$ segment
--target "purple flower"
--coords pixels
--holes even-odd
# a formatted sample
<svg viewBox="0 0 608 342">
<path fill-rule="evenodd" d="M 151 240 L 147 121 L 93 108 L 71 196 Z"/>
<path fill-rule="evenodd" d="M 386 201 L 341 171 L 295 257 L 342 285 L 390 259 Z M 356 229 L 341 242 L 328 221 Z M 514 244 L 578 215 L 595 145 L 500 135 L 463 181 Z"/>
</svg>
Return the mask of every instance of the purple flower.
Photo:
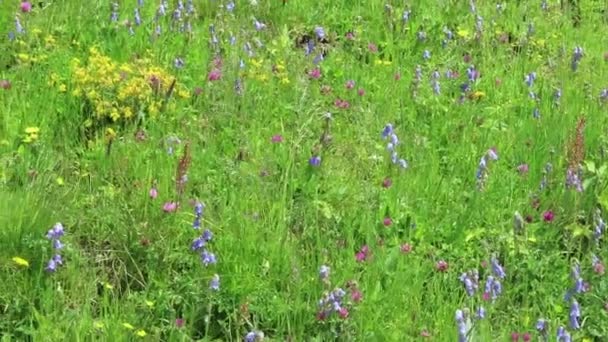
<svg viewBox="0 0 608 342">
<path fill-rule="evenodd" d="M 220 287 L 220 278 L 218 274 L 214 274 L 212 278 L 209 283 L 209 288 L 214 291 L 219 291 Z"/>
<path fill-rule="evenodd" d="M 328 281 L 328 278 L 330 273 L 330 269 L 328 266 L 324 265 L 323 264 L 320 268 L 319 272 L 319 276 L 322 281 Z"/>
<path fill-rule="evenodd" d="M 571 342 L 571 335 L 567 332 L 563 326 L 560 326 L 557 331 L 557 341 L 560 342 Z"/>
<path fill-rule="evenodd" d="M 537 76 L 536 72 L 532 72 L 528 74 L 527 74 L 525 78 L 525 83 L 529 86 L 527 87 L 532 87 L 534 83 L 535 79 L 536 81 Z"/>
<path fill-rule="evenodd" d="M 579 46 L 578 46 L 574 48 L 572 58 L 571 66 L 573 71 L 576 71 L 581 60 L 583 56 L 583 48 L 582 48 Z"/>
<path fill-rule="evenodd" d="M 319 156 L 314 156 L 309 159 L 309 164 L 314 167 L 318 167 L 320 165 L 321 161 L 321 157 Z"/>
<path fill-rule="evenodd" d="M 194 240 L 193 241 L 191 245 L 191 250 L 194 251 L 198 250 L 206 245 L 206 241 L 201 237 L 199 237 Z"/>
<path fill-rule="evenodd" d="M 480 306 L 477 311 L 477 317 L 478 319 L 482 319 L 485 318 L 486 314 L 486 313 L 485 309 L 481 306 Z"/>
<path fill-rule="evenodd" d="M 136 26 L 140 26 L 141 24 L 141 19 L 140 12 L 139 8 L 135 8 L 134 11 L 134 21 Z"/>
<path fill-rule="evenodd" d="M 499 263 L 496 257 L 492 257 L 491 260 L 491 264 L 493 272 L 494 273 L 496 277 L 503 279 L 507 276 L 506 275 L 503 268 Z"/>
<path fill-rule="evenodd" d="M 316 35 L 319 40 L 323 40 L 321 39 L 325 38 L 325 31 L 323 27 L 319 26 L 316 26 L 314 30 Z"/>
<path fill-rule="evenodd" d="M 570 326 L 571 328 L 576 330 L 580 329 L 580 324 L 579 320 L 581 315 L 579 303 L 574 299 L 573 299 L 570 310 L 569 317 Z"/>
<path fill-rule="evenodd" d="M 463 284 L 467 293 L 468 296 L 473 296 L 475 292 L 475 287 L 473 281 L 470 279 L 468 274 L 467 273 L 463 273 L 460 278 L 460 280 Z"/>
<path fill-rule="evenodd" d="M 233 11 L 235 7 L 235 3 L 232 1 L 231 1 L 227 4 L 226 5 L 226 9 L 228 12 L 232 12 Z"/>
<path fill-rule="evenodd" d="M 539 319 L 536 324 L 536 329 L 539 333 L 543 334 L 547 332 L 547 321 L 544 319 Z"/>
<path fill-rule="evenodd" d="M 176 59 L 175 57 L 174 64 L 175 68 L 180 69 L 184 67 L 185 63 L 183 59 L 179 57 L 177 57 Z"/>
<path fill-rule="evenodd" d="M 423 55 L 423 59 L 428 60 L 431 58 L 431 52 L 428 50 L 424 50 Z"/>
<path fill-rule="evenodd" d="M 50 259 L 45 269 L 46 271 L 51 272 L 55 272 L 58 266 L 55 260 L 54 259 Z"/>
<path fill-rule="evenodd" d="M 201 260 L 206 267 L 217 263 L 216 255 L 204 249 L 202 253 L 201 254 Z"/>
<path fill-rule="evenodd" d="M 255 20 L 254 23 L 255 29 L 258 31 L 260 31 L 266 28 L 266 24 L 261 22 L 257 20 Z"/>
<path fill-rule="evenodd" d="M 111 19 L 110 17 L 111 22 L 117 22 L 118 20 L 118 15 L 119 17 L 118 11 L 119 7 L 118 3 L 115 2 L 111 4 L 112 11 L 111 12 Z"/>
<path fill-rule="evenodd" d="M 64 228 L 62 224 L 60 223 L 56 223 L 53 227 L 53 228 L 49 230 L 47 234 L 47 238 L 50 240 L 54 240 L 58 239 L 64 235 Z"/>
</svg>

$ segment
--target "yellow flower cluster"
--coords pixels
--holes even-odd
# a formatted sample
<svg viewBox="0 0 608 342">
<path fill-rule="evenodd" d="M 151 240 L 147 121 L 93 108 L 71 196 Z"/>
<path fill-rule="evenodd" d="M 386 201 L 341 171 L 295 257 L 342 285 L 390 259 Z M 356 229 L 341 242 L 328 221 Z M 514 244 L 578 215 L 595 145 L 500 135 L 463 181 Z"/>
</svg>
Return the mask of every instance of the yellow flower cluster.
<svg viewBox="0 0 608 342">
<path fill-rule="evenodd" d="M 252 58 L 250 61 L 250 72 L 241 74 L 244 77 L 249 77 L 262 82 L 266 82 L 270 80 L 270 74 L 264 65 L 265 60 Z M 272 74 L 274 78 L 278 79 L 280 83 L 286 85 L 290 83 L 287 71 L 284 62 L 279 60 L 274 65 L 272 69 Z"/>
<path fill-rule="evenodd" d="M 156 117 L 160 111 L 163 99 L 169 91 L 175 78 L 164 69 L 152 65 L 150 59 L 142 58 L 130 63 L 118 63 L 99 52 L 96 48 L 92 47 L 86 64 L 84 65 L 77 59 L 72 60 L 73 84 L 72 96 L 83 98 L 92 108 L 92 117 L 87 121 L 87 125 L 92 125 L 94 121 L 100 121 L 109 117 L 113 122 L 132 119 L 138 112 L 142 111 L 152 117 Z M 179 98 L 187 98 L 191 95 L 177 82 L 172 88 L 172 96 Z"/>
</svg>

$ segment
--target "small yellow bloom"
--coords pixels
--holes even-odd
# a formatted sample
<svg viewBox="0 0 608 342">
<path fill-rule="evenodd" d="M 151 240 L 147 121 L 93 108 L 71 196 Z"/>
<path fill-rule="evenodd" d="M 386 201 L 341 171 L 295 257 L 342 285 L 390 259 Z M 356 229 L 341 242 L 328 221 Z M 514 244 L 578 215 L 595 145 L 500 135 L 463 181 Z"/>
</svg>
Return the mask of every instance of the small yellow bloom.
<svg viewBox="0 0 608 342">
<path fill-rule="evenodd" d="M 482 99 L 487 95 L 484 92 L 480 91 L 475 91 L 469 95 L 469 98 L 473 100 L 478 100 Z"/>
<path fill-rule="evenodd" d="M 60 86 L 59 84 L 59 91 L 63 93 L 67 91 L 67 86 L 65 84 L 61 84 Z"/>
<path fill-rule="evenodd" d="M 105 284 L 104 282 L 104 287 L 109 290 L 112 290 L 114 288 L 113 285 L 110 284 L 106 282 Z"/>
<path fill-rule="evenodd" d="M 137 331 L 136 334 L 136 335 L 140 337 L 144 337 L 148 334 L 144 331 L 146 330 L 141 329 Z"/>
<path fill-rule="evenodd" d="M 122 324 L 124 328 L 125 327 L 126 329 L 133 330 L 134 328 L 134 326 L 130 324 L 125 322 L 125 323 Z"/>
<path fill-rule="evenodd" d="M 29 55 L 24 53 L 21 53 L 17 55 L 18 59 L 22 62 L 27 62 L 31 60 L 29 59 L 31 59 Z"/>
<path fill-rule="evenodd" d="M 109 140 L 111 140 L 115 138 L 116 137 L 116 133 L 114 129 L 109 127 L 106 130 L 106 138 Z"/>
<path fill-rule="evenodd" d="M 457 31 L 457 35 L 462 38 L 469 38 L 470 34 L 470 32 L 468 30 L 464 29 L 460 29 Z"/>
<path fill-rule="evenodd" d="M 19 266 L 25 267 L 29 267 L 29 262 L 26 260 L 20 257 L 14 257 L 13 256 L 12 261 Z"/>
<path fill-rule="evenodd" d="M 64 179 L 61 177 L 57 177 L 56 180 L 57 185 L 62 186 L 65 184 Z"/>
<path fill-rule="evenodd" d="M 25 129 L 25 133 L 28 134 L 38 134 L 40 132 L 40 128 L 38 127 L 28 127 Z"/>
<path fill-rule="evenodd" d="M 93 324 L 94 328 L 99 329 L 103 329 L 104 327 L 104 326 L 103 322 L 97 321 L 96 320 Z"/>
</svg>

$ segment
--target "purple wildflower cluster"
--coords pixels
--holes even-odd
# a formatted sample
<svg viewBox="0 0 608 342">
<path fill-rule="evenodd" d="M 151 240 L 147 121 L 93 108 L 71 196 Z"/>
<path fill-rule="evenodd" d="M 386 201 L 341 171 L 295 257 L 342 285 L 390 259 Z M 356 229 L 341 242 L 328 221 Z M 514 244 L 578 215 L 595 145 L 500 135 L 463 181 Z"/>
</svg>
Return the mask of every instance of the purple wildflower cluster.
<svg viewBox="0 0 608 342">
<path fill-rule="evenodd" d="M 63 265 L 62 256 L 58 253 L 64 246 L 60 239 L 64 235 L 65 231 L 63 225 L 60 223 L 56 223 L 47 233 L 46 238 L 52 241 L 52 246 L 55 251 L 55 253 L 48 263 L 45 269 L 49 272 L 55 272 L 59 266 Z"/>
<path fill-rule="evenodd" d="M 205 229 L 200 236 L 193 240 L 191 246 L 191 250 L 194 251 L 199 252 L 201 261 L 205 267 L 216 264 L 218 262 L 215 254 L 209 251 L 207 247 L 213 238 L 213 234 L 210 229 Z M 204 208 L 204 204 L 200 202 L 196 202 L 194 206 L 194 211 L 195 217 L 193 223 L 193 227 L 196 231 L 201 229 L 201 224 Z M 214 274 L 209 284 L 209 288 L 215 291 L 218 291 L 220 287 L 220 278 L 218 274 Z"/>
<path fill-rule="evenodd" d="M 251 331 L 247 333 L 244 338 L 244 342 L 259 342 L 264 340 L 264 333 L 261 331 Z"/>
<path fill-rule="evenodd" d="M 340 318 L 344 319 L 348 318 L 349 313 L 348 306 L 351 305 L 347 299 L 347 293 L 344 289 L 337 287 L 332 290 L 324 293 L 324 294 L 318 303 L 318 309 L 316 317 L 320 321 L 324 321 L 331 317 L 332 314 L 337 314 Z M 319 278 L 324 285 L 331 288 L 331 283 L 329 279 L 330 273 L 330 269 L 327 265 L 322 265 L 319 270 Z M 350 294 L 352 302 L 359 302 L 361 299 L 361 293 L 353 282 L 349 282 L 346 288 L 352 293 Z"/>
<path fill-rule="evenodd" d="M 470 315 L 467 309 L 462 310 L 458 309 L 455 313 L 455 319 L 458 331 L 458 342 L 465 342 L 469 341 L 468 337 L 472 328 L 472 324 L 471 322 Z"/>
<path fill-rule="evenodd" d="M 477 183 L 480 190 L 482 190 L 489 173 L 488 168 L 488 161 L 494 161 L 498 160 L 498 156 L 496 148 L 493 147 L 486 151 L 480 160 L 476 174 Z"/>
<path fill-rule="evenodd" d="M 582 58 L 584 54 L 583 48 L 579 46 L 578 46 L 574 48 L 572 56 L 571 67 L 573 71 L 577 71 L 579 65 Z"/>
<path fill-rule="evenodd" d="M 400 142 L 395 132 L 392 123 L 387 123 L 382 132 L 382 138 L 386 140 L 387 139 L 391 139 L 387 144 L 387 149 L 390 154 L 390 157 L 393 164 L 397 164 L 404 169 L 408 167 L 408 164 L 406 160 L 402 158 L 399 158 L 398 154 L 396 150 L 397 147 Z"/>
</svg>

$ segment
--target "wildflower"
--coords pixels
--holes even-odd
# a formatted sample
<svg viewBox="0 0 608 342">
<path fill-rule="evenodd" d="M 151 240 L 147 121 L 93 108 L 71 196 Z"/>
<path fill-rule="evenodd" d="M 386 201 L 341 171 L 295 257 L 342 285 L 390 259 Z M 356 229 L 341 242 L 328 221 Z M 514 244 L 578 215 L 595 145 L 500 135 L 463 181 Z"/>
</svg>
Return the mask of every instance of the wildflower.
<svg viewBox="0 0 608 342">
<path fill-rule="evenodd" d="M 475 82 L 478 78 L 479 80 L 480 75 L 479 71 L 476 69 L 475 69 L 474 65 L 472 65 L 467 68 L 467 76 L 470 82 Z"/>
<path fill-rule="evenodd" d="M 449 266 L 447 262 L 443 260 L 439 260 L 436 264 L 435 267 L 437 271 L 441 272 L 445 272 L 447 271 Z"/>
<path fill-rule="evenodd" d="M 220 287 L 220 278 L 218 274 L 214 274 L 209 284 L 209 288 L 214 291 L 219 291 Z"/>
<path fill-rule="evenodd" d="M 458 333 L 458 342 L 467 342 L 467 336 L 469 332 L 470 328 L 470 326 L 468 318 L 466 314 L 462 310 L 458 309 L 455 314 L 455 320 L 457 325 Z"/>
<path fill-rule="evenodd" d="M 583 56 L 583 48 L 582 48 L 579 46 L 578 46 L 574 48 L 572 58 L 571 67 L 573 71 L 576 71 L 581 60 Z"/>
<path fill-rule="evenodd" d="M 519 341 L 519 333 L 516 332 L 512 332 L 511 335 L 511 340 L 514 341 Z"/>
<path fill-rule="evenodd" d="M 463 284 L 467 293 L 468 296 L 473 296 L 475 291 L 475 285 L 473 281 L 469 276 L 469 274 L 465 273 L 463 273 L 460 278 L 460 280 Z"/>
<path fill-rule="evenodd" d="M 10 81 L 5 79 L 1 79 L 3 80 L 0 80 L 0 88 L 7 90 L 11 88 L 11 86 L 12 86 Z"/>
<path fill-rule="evenodd" d="M 492 257 L 491 260 L 492 270 L 496 277 L 503 279 L 507 276 L 506 275 L 504 271 L 502 266 L 501 266 L 496 258 L 497 257 Z"/>
<path fill-rule="evenodd" d="M 569 315 L 570 327 L 575 330 L 580 329 L 580 325 L 579 320 L 581 315 L 580 311 L 580 307 L 578 303 L 574 298 L 572 301 Z"/>
<path fill-rule="evenodd" d="M 592 256 L 592 266 L 594 270 L 595 273 L 599 275 L 604 275 L 605 271 L 605 267 L 604 265 L 598 257 L 594 254 Z"/>
<path fill-rule="evenodd" d="M 345 33 L 345 37 L 346 39 L 351 41 L 355 39 L 354 33 L 349 31 Z"/>
<path fill-rule="evenodd" d="M 12 260 L 16 265 L 23 267 L 29 267 L 29 262 L 26 260 L 20 257 L 13 257 Z"/>
<path fill-rule="evenodd" d="M 227 4 L 226 5 L 226 10 L 231 13 L 231 11 L 232 13 L 235 7 L 235 3 L 232 1 L 231 1 Z"/>
<path fill-rule="evenodd" d="M 178 206 L 176 202 L 165 202 L 163 206 L 163 211 L 167 213 L 171 213 L 176 211 Z"/>
<path fill-rule="evenodd" d="M 356 303 L 361 302 L 362 298 L 362 294 L 360 290 L 354 289 L 351 293 L 351 300 Z"/>
<path fill-rule="evenodd" d="M 283 142 L 283 136 L 278 134 L 273 136 L 272 135 L 271 142 L 274 143 L 279 143 Z"/>
<path fill-rule="evenodd" d="M 326 282 L 329 280 L 330 269 L 328 266 L 324 265 L 323 264 L 320 268 L 319 272 L 319 276 L 321 280 L 321 281 Z"/>
<path fill-rule="evenodd" d="M 547 330 L 547 321 L 544 319 L 539 319 L 536 324 L 536 330 L 542 335 L 546 334 Z"/>
<path fill-rule="evenodd" d="M 543 220 L 548 223 L 552 222 L 554 219 L 554 214 L 552 210 L 548 210 L 543 213 Z"/>
<path fill-rule="evenodd" d="M 517 166 L 517 171 L 521 174 L 527 174 L 529 170 L 529 165 L 524 163 Z"/>
<path fill-rule="evenodd" d="M 480 306 L 477 311 L 476 314 L 478 319 L 484 319 L 486 315 L 486 313 L 485 309 L 481 306 Z"/>
<path fill-rule="evenodd" d="M 22 1 L 20 5 L 20 8 L 23 13 L 29 13 L 32 9 L 32 4 L 28 1 Z"/>
<path fill-rule="evenodd" d="M 525 78 L 525 83 L 529 86 L 527 87 L 532 87 L 534 83 L 535 79 L 536 81 L 537 76 L 536 72 L 532 72 L 528 74 L 527 74 Z"/>
<path fill-rule="evenodd" d="M 178 328 L 182 328 L 184 325 L 185 324 L 185 320 L 182 318 L 176 318 L 175 321 L 175 326 Z"/>
<path fill-rule="evenodd" d="M 373 43 L 368 43 L 368 48 L 369 52 L 373 53 L 377 53 L 378 51 L 378 50 L 377 46 Z"/>
<path fill-rule="evenodd" d="M 383 220 L 383 225 L 387 227 L 391 225 L 392 223 L 392 219 L 389 217 L 385 217 Z"/>
<path fill-rule="evenodd" d="M 325 31 L 323 27 L 319 26 L 316 26 L 314 30 L 316 35 L 319 40 L 321 40 L 325 38 Z"/>
<path fill-rule="evenodd" d="M 348 80 L 345 84 L 345 88 L 348 89 L 353 89 L 355 85 L 355 82 L 352 80 Z"/>
<path fill-rule="evenodd" d="M 422 56 L 424 60 L 429 60 L 431 57 L 431 52 L 428 50 L 424 50 L 423 54 Z"/>
<path fill-rule="evenodd" d="M 201 226 L 201 221 L 203 213 L 204 208 L 204 204 L 200 202 L 197 202 L 195 205 L 194 212 L 195 210 L 195 218 L 193 224 L 193 228 L 198 230 Z"/>
<path fill-rule="evenodd" d="M 571 342 L 571 336 L 569 332 L 565 330 L 565 328 L 561 326 L 558 328 L 557 335 L 557 342 Z"/>
<path fill-rule="evenodd" d="M 600 210 L 598 209 L 595 214 L 595 216 L 594 239 L 599 240 L 603 234 L 603 233 L 606 228 L 606 224 L 603 219 L 602 219 Z"/>
<path fill-rule="evenodd" d="M 257 20 L 254 20 L 254 25 L 256 30 L 259 31 L 260 31 L 266 28 L 266 24 L 261 22 Z"/>
<path fill-rule="evenodd" d="M 119 6 L 117 2 L 115 2 L 111 4 L 112 11 L 111 12 L 111 19 L 110 17 L 111 22 L 117 22 L 118 20 L 118 10 Z"/>
<path fill-rule="evenodd" d="M 314 155 L 316 156 L 312 156 L 309 160 L 309 164 L 314 167 L 318 167 L 320 165 L 321 161 L 321 158 L 322 157 Z"/>
<path fill-rule="evenodd" d="M 179 57 L 178 57 L 174 59 L 174 64 L 175 68 L 180 69 L 184 67 L 185 63 L 183 59 Z"/>
<path fill-rule="evenodd" d="M 200 256 L 203 263 L 205 267 L 212 265 L 217 263 L 217 260 L 215 254 L 203 249 L 203 250 Z"/>
<path fill-rule="evenodd" d="M 145 330 L 141 329 L 140 329 L 136 331 L 136 335 L 139 337 L 145 337 L 147 334 Z"/>
<path fill-rule="evenodd" d="M 600 93 L 599 97 L 601 101 L 606 102 L 608 101 L 608 88 L 604 88 Z"/>
<path fill-rule="evenodd" d="M 217 69 L 212 69 L 208 75 L 208 80 L 211 81 L 215 81 L 220 80 L 222 75 L 221 70 Z"/>
<path fill-rule="evenodd" d="M 319 79 L 321 76 L 321 70 L 319 68 L 315 68 L 309 72 L 309 77 L 315 79 Z"/>
<path fill-rule="evenodd" d="M 149 193 L 149 197 L 154 200 L 155 199 L 158 197 L 158 191 L 155 184 L 150 188 Z"/>
<path fill-rule="evenodd" d="M 402 15 L 402 20 L 405 25 L 409 20 L 411 15 L 411 11 L 409 10 L 404 10 L 403 14 Z"/>
<path fill-rule="evenodd" d="M 366 261 L 369 255 L 369 248 L 367 245 L 363 245 L 360 250 L 356 253 L 355 257 L 357 262 L 361 262 Z"/>
<path fill-rule="evenodd" d="M 400 251 L 405 254 L 409 254 L 412 250 L 412 246 L 408 243 L 405 243 L 400 246 Z"/>
</svg>

